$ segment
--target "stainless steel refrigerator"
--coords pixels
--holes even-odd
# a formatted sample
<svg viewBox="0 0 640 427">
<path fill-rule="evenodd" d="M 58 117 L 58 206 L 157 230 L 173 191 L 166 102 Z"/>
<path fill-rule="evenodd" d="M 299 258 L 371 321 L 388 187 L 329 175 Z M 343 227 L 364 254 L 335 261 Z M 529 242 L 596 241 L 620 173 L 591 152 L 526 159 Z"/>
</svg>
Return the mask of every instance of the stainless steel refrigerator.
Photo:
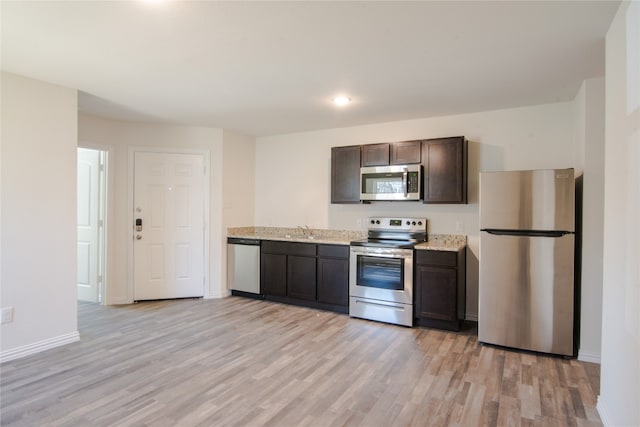
<svg viewBox="0 0 640 427">
<path fill-rule="evenodd" d="M 575 185 L 573 168 L 552 170 L 480 172 L 480 247 L 478 337 L 480 342 L 540 352 L 570 356 L 574 355 L 574 269 L 575 215 Z"/>
</svg>

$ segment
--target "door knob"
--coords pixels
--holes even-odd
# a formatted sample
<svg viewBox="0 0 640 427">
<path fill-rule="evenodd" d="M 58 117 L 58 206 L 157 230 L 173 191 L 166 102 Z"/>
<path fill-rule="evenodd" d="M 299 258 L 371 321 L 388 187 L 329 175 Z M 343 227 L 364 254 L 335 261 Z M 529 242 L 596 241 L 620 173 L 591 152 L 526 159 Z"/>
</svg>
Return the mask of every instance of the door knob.
<svg viewBox="0 0 640 427">
<path fill-rule="evenodd" d="M 142 238 L 142 236 L 138 234 L 137 236 L 136 234 L 136 240 L 141 240 Z"/>
</svg>

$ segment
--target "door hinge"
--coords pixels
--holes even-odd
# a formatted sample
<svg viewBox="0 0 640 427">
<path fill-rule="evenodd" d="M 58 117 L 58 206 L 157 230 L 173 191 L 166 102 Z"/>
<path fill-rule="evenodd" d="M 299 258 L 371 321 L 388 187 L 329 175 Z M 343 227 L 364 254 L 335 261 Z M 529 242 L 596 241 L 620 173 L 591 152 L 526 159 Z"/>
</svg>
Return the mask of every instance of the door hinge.
<svg viewBox="0 0 640 427">
<path fill-rule="evenodd" d="M 103 280 L 103 276 L 102 275 L 98 275 L 97 281 L 100 285 L 101 284 Z"/>
<path fill-rule="evenodd" d="M 101 218 L 98 222 L 98 226 L 101 227 L 105 226 L 104 225 L 104 222 Z"/>
</svg>

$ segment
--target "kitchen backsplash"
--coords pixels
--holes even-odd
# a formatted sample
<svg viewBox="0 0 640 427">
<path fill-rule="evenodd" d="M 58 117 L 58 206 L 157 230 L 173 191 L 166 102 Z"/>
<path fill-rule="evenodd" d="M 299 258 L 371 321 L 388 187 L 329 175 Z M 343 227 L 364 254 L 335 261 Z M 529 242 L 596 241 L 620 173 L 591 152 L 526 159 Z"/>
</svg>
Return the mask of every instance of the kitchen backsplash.
<svg viewBox="0 0 640 427">
<path fill-rule="evenodd" d="M 440 243 L 444 245 L 449 245 L 453 246 L 462 245 L 466 245 L 467 239 L 467 235 L 455 235 L 433 234 L 428 234 L 428 242 L 436 244 L 436 243 Z"/>
</svg>

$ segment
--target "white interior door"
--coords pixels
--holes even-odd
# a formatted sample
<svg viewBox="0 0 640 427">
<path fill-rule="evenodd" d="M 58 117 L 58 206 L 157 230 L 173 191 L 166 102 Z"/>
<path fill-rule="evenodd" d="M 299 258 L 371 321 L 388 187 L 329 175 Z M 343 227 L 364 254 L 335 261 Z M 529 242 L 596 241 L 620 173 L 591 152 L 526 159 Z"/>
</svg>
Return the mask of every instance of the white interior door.
<svg viewBox="0 0 640 427">
<path fill-rule="evenodd" d="M 204 297 L 204 160 L 202 155 L 190 154 L 155 153 L 135 152 L 134 160 L 134 301 L 142 300 L 196 297 Z"/>
<path fill-rule="evenodd" d="M 101 153 L 97 150 L 78 148 L 77 187 L 77 298 L 84 301 L 99 302 L 99 262 L 100 252 L 99 248 L 100 238 L 100 175 Z"/>
</svg>

